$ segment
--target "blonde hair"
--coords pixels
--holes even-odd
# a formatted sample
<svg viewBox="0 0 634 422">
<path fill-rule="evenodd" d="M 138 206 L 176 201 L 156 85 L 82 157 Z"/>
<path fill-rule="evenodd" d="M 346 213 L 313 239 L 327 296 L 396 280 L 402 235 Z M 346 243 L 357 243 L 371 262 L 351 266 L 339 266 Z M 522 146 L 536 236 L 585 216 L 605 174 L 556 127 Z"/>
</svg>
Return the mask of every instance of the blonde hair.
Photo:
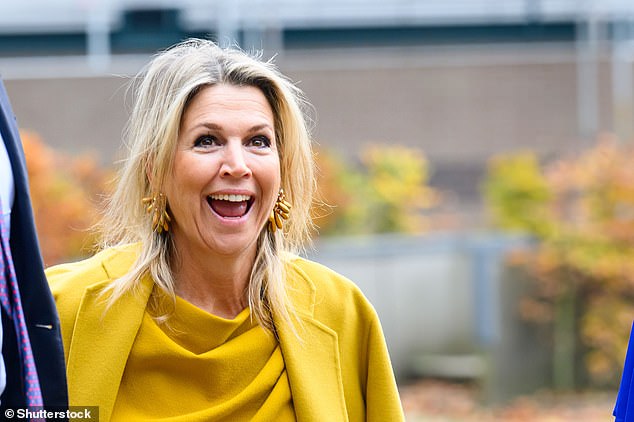
<svg viewBox="0 0 634 422">
<path fill-rule="evenodd" d="M 141 199 L 158 193 L 171 172 L 181 118 L 189 102 L 203 87 L 218 84 L 255 87 L 261 90 L 272 107 L 280 161 L 281 185 L 293 207 L 283 229 L 272 233 L 264 225 L 257 241 L 257 254 L 250 276 L 247 298 L 252 313 L 262 326 L 274 333 L 273 315 L 289 321 L 290 310 L 285 285 L 285 257 L 299 252 L 308 240 L 312 229 L 310 210 L 314 188 L 314 166 L 308 124 L 307 112 L 310 108 L 301 91 L 279 72 L 271 62 L 265 62 L 236 49 L 224 49 L 207 40 L 190 39 L 157 54 L 133 81 L 135 100 L 126 131 L 125 139 L 129 149 L 129 155 L 120 171 L 115 191 L 110 198 L 100 225 L 102 248 L 138 242 L 141 246 L 140 254 L 128 273 L 111 284 L 110 305 L 123 295 L 135 289 L 143 276 L 149 273 L 158 289 L 154 289 L 149 305 L 156 318 L 165 320 L 169 314 L 162 297 L 175 298 L 175 284 L 170 265 L 176 253 L 170 232 L 158 233 L 152 230 L 151 218 L 146 211 Z"/>
</svg>

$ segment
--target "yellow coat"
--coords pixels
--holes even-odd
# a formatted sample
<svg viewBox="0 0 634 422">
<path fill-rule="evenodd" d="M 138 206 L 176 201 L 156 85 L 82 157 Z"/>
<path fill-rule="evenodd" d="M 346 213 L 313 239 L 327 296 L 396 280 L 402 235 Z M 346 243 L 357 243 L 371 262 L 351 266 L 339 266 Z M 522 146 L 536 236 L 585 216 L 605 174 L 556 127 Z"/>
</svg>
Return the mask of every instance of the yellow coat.
<svg viewBox="0 0 634 422">
<path fill-rule="evenodd" d="M 353 283 L 323 266 L 298 257 L 290 263 L 288 272 L 289 294 L 301 321 L 298 325 L 299 338 L 286 326 L 278 321 L 276 325 L 287 370 L 297 421 L 400 421 L 404 419 L 395 381 L 380 323 L 372 306 Z M 52 267 L 46 271 L 58 308 L 66 358 L 70 406 L 100 406 L 100 420 L 109 421 L 125 365 L 143 316 L 153 284 L 149 276 L 143 279 L 138 290 L 121 298 L 106 312 L 104 297 L 99 295 L 109 283 L 127 272 L 136 258 L 136 246 L 105 250 L 86 261 Z"/>
</svg>

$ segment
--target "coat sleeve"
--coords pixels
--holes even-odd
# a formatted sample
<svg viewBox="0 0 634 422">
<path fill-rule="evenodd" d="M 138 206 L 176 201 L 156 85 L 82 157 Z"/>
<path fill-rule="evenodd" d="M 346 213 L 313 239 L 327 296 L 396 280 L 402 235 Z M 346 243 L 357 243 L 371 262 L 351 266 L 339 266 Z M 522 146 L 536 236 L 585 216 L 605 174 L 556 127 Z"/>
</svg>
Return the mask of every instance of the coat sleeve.
<svg viewBox="0 0 634 422">
<path fill-rule="evenodd" d="M 366 409 L 366 420 L 370 422 L 393 421 L 403 421 L 405 420 L 393 371 L 382 329 L 377 315 L 373 312 L 373 316 L 369 328 L 366 346 L 367 350 Z"/>
</svg>

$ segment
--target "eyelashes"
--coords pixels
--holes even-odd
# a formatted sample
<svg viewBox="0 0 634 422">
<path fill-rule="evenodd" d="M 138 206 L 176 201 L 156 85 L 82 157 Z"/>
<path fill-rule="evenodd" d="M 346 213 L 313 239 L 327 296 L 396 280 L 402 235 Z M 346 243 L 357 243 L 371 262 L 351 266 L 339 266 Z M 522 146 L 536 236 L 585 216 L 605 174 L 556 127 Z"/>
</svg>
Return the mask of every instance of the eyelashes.
<svg viewBox="0 0 634 422">
<path fill-rule="evenodd" d="M 272 142 L 271 141 L 267 136 L 262 135 L 251 138 L 249 141 L 249 144 L 255 147 L 262 148 L 267 148 L 271 147 Z"/>
<path fill-rule="evenodd" d="M 270 138 L 264 135 L 258 135 L 248 139 L 244 142 L 245 146 L 257 148 L 269 148 L 272 146 L 272 142 Z M 197 138 L 194 142 L 194 147 L 205 148 L 223 145 L 215 136 L 211 135 L 204 135 Z"/>
<path fill-rule="evenodd" d="M 206 147 L 211 146 L 219 144 L 218 143 L 217 139 L 213 136 L 209 135 L 204 135 L 197 138 L 194 143 L 194 147 Z"/>
</svg>

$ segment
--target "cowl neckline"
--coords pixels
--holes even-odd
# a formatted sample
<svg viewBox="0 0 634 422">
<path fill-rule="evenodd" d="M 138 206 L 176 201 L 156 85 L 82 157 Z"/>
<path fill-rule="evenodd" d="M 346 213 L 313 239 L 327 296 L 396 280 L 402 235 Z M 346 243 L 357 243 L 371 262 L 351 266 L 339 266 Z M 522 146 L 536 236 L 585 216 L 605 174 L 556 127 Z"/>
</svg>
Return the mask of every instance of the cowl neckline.
<svg viewBox="0 0 634 422">
<path fill-rule="evenodd" d="M 176 295 L 174 311 L 166 323 L 159 324 L 160 328 L 169 338 L 180 346 L 197 355 L 205 353 L 227 343 L 257 326 L 257 322 L 251 315 L 250 308 L 246 307 L 233 319 L 224 318 L 210 313 Z"/>
</svg>

